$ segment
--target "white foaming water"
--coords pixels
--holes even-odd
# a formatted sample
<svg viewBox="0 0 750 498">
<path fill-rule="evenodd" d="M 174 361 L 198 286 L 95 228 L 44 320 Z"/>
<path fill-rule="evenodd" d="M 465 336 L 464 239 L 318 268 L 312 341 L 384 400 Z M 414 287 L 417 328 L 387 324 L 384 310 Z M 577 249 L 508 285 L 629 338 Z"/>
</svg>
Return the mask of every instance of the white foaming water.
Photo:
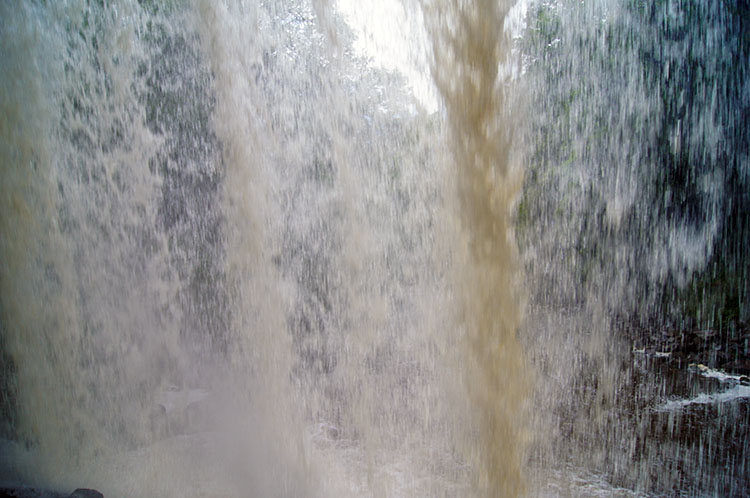
<svg viewBox="0 0 750 498">
<path fill-rule="evenodd" d="M 722 403 L 739 400 L 750 397 L 750 387 L 739 385 L 733 387 L 720 392 L 709 394 L 701 394 L 693 398 L 685 399 L 673 399 L 656 408 L 658 410 L 669 411 L 676 410 L 693 405 L 709 405 Z"/>
</svg>

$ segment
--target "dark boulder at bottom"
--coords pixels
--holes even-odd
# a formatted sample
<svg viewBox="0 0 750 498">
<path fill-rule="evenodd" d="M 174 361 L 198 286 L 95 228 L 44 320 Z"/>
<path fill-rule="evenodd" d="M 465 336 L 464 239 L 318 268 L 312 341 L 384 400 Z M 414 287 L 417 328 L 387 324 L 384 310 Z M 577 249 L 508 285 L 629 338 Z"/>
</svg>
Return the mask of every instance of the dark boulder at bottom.
<svg viewBox="0 0 750 498">
<path fill-rule="evenodd" d="M 19 487 L 0 487 L 0 498 L 103 498 L 102 493 L 92 489 L 80 488 L 68 494 L 43 489 L 21 486 Z"/>
<path fill-rule="evenodd" d="M 68 498 L 103 498 L 103 494 L 95 490 L 91 489 L 83 488 L 78 488 L 74 492 L 70 494 Z"/>
</svg>

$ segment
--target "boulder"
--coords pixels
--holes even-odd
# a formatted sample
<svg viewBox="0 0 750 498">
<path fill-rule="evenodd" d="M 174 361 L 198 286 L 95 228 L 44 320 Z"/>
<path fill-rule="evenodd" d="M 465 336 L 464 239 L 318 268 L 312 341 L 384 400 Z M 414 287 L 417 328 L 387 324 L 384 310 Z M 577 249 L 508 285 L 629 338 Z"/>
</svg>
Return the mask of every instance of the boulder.
<svg viewBox="0 0 750 498">
<path fill-rule="evenodd" d="M 103 494 L 95 490 L 86 488 L 78 488 L 74 492 L 70 494 L 68 498 L 103 498 Z"/>
</svg>

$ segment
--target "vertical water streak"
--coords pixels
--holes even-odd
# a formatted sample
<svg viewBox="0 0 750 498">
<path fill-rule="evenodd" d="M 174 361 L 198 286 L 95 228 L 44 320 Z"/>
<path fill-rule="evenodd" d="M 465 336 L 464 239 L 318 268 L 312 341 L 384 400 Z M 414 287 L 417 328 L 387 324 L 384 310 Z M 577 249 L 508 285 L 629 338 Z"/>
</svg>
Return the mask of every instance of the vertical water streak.
<svg viewBox="0 0 750 498">
<path fill-rule="evenodd" d="M 156 218 L 159 179 L 151 170 L 151 161 L 160 143 L 146 127 L 142 103 L 143 81 L 137 76 L 145 55 L 140 38 L 143 27 L 140 6 L 126 1 L 107 9 L 81 2 L 52 6 L 27 3 L 4 15 L 3 58 L 12 69 L 3 81 L 3 198 L 10 203 L 3 211 L 3 337 L 12 360 L 17 391 L 17 423 L 12 436 L 33 450 L 36 459 L 28 470 L 30 480 L 61 486 L 85 479 L 101 480 L 92 462 L 150 439 L 149 408 L 155 390 L 177 355 L 178 330 L 174 325 L 173 289 L 164 244 Z"/>
<path fill-rule="evenodd" d="M 512 208 L 522 182 L 520 166 L 512 150 L 513 137 L 510 42 L 504 30 L 504 21 L 511 4 L 492 1 L 458 2 L 424 4 L 429 32 L 433 39 L 434 79 L 444 104 L 455 171 L 458 217 L 458 244 L 455 250 L 455 289 L 459 314 L 463 382 L 468 395 L 469 426 L 464 437 L 464 450 L 477 472 L 475 486 L 481 496 L 516 496 L 524 491 L 522 470 L 524 440 L 522 418 L 528 390 L 523 351 L 516 334 L 523 315 L 523 301 L 519 283 L 518 255 L 513 235 Z"/>
<path fill-rule="evenodd" d="M 75 372 L 75 337 L 68 334 L 69 327 L 77 325 L 78 315 L 72 311 L 75 300 L 68 272 L 57 272 L 70 266 L 70 257 L 56 222 L 56 195 L 54 181 L 54 101 L 49 82 L 60 76 L 60 69 L 46 54 L 45 48 L 54 36 L 54 26 L 39 20 L 35 7 L 6 4 L 1 7 L 4 21 L 2 29 L 2 59 L 7 68 L 2 87 L 2 144 L 2 216 L 0 258 L 3 267 L 0 274 L 3 348 L 12 359 L 10 374 L 15 376 L 17 399 L 16 429 L 28 440 L 45 442 L 53 460 L 63 456 L 69 448 L 57 436 L 71 420 L 61 410 L 70 386 L 53 386 L 56 379 Z M 49 289 L 45 280 L 49 271 L 57 281 L 57 288 Z M 31 392 L 50 392 L 49 398 L 27 396 Z M 51 343 L 47 337 L 51 333 L 59 333 L 57 343 Z M 44 420 L 42 413 L 53 413 L 51 420 Z M 18 11 L 10 15 L 15 6 Z"/>
<path fill-rule="evenodd" d="M 280 185 L 275 179 L 281 172 L 275 170 L 283 153 L 281 148 L 286 138 L 281 130 L 286 123 L 279 123 L 270 99 L 277 95 L 266 96 L 262 85 L 270 83 L 263 67 L 277 42 L 283 38 L 283 32 L 270 29 L 283 20 L 283 9 L 278 5 L 258 6 L 235 2 L 198 1 L 195 6 L 194 18 L 214 80 L 216 103 L 212 124 L 221 146 L 225 172 L 223 188 L 223 211 L 226 218 L 226 273 L 231 312 L 229 365 L 215 373 L 230 395 L 237 399 L 238 426 L 231 429 L 248 435 L 248 444 L 256 447 L 252 452 L 269 460 L 250 472 L 256 476 L 247 483 L 260 493 L 281 493 L 285 496 L 304 496 L 313 494 L 306 472 L 307 466 L 303 426 L 290 378 L 293 365 L 291 336 L 286 323 L 287 302 L 277 261 L 284 218 L 274 196 Z"/>
</svg>

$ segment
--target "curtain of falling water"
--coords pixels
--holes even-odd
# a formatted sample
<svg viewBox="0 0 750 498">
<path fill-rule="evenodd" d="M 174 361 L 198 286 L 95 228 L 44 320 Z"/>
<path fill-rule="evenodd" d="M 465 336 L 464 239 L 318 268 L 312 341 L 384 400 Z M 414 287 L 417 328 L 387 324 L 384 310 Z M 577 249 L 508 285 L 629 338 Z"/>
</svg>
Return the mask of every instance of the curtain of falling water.
<svg viewBox="0 0 750 498">
<path fill-rule="evenodd" d="M 529 336 L 540 378 L 535 405 L 556 407 L 536 413 L 549 420 L 539 432 L 560 434 L 546 439 L 554 449 L 541 457 L 543 468 L 563 458 L 602 473 L 623 486 L 657 493 L 734 494 L 745 485 L 746 465 L 733 463 L 746 454 L 742 436 L 734 436 L 747 408 L 742 402 L 708 408 L 705 422 L 697 423 L 693 414 L 670 413 L 667 421 L 649 413 L 649 406 L 659 405 L 658 396 L 644 395 L 655 382 L 664 398 L 683 394 L 670 392 L 661 372 L 641 371 L 631 351 L 644 345 L 679 356 L 702 328 L 716 334 L 691 361 L 707 362 L 724 357 L 728 368 L 747 351 L 731 346 L 746 315 L 747 264 L 740 264 L 747 238 L 747 135 L 739 123 L 747 121 L 747 6 L 740 2 L 626 2 L 605 0 L 570 4 L 543 1 L 529 4 L 528 28 L 522 42 L 526 53 L 524 83 L 533 104 L 525 124 L 526 156 L 525 182 L 518 223 L 532 302 L 540 307 L 530 314 Z M 694 389 L 699 387 L 679 360 L 662 364 L 676 379 Z"/>
<path fill-rule="evenodd" d="M 476 472 L 474 485 L 481 496 L 516 496 L 524 489 L 522 473 L 524 428 L 521 422 L 528 392 L 523 351 L 516 334 L 522 317 L 522 297 L 519 285 L 518 258 L 511 219 L 513 204 L 519 192 L 522 180 L 520 165 L 512 150 L 513 138 L 510 41 L 503 28 L 511 3 L 491 1 L 465 2 L 425 2 L 427 24 L 433 41 L 433 77 L 444 103 L 455 173 L 458 225 L 456 256 L 456 287 L 463 355 L 463 382 L 469 398 L 470 426 L 463 443 Z"/>
<path fill-rule="evenodd" d="M 205 488 L 233 493 L 227 462 L 247 462 L 257 494 L 270 495 L 281 489 L 292 495 L 301 495 L 302 426 L 289 399 L 290 345 L 285 329 L 284 305 L 269 251 L 279 217 L 269 201 L 269 157 L 275 149 L 248 71 L 264 45 L 255 39 L 252 8 L 200 2 L 181 7 L 168 3 L 75 1 L 57 4 L 9 2 L 3 4 L 2 61 L 8 68 L 2 80 L 2 324 L 3 382 L 16 396 L 4 397 L 4 436 L 32 449 L 28 465 L 22 451 L 3 456 L 2 476 L 63 489 L 87 484 L 117 496 L 197 495 Z M 199 456 L 174 448 L 176 441 L 156 444 L 185 432 L 186 413 L 171 414 L 162 398 L 170 388 L 184 398 L 193 387 L 213 388 L 217 397 L 205 430 L 221 426 L 240 443 L 222 443 L 219 456 L 201 447 Z M 131 459 L 127 453 L 150 445 L 151 450 Z M 267 463 L 250 464 L 250 457 L 263 453 Z M 212 78 L 198 53 L 203 49 Z M 224 178 L 223 196 L 216 188 Z M 227 230 L 217 227 L 223 216 Z"/>
<path fill-rule="evenodd" d="M 252 68 L 261 64 L 267 41 L 258 33 L 258 7 L 251 3 L 201 1 L 196 4 L 194 19 L 214 81 L 216 106 L 212 120 L 217 137 L 221 143 L 224 168 L 223 212 L 227 222 L 226 247 L 226 272 L 231 312 L 229 358 L 235 378 L 224 379 L 226 389 L 233 394 L 249 396 L 238 408 L 243 417 L 253 412 L 251 437 L 262 445 L 269 461 L 260 486 L 256 481 L 260 493 L 272 493 L 282 489 L 288 496 L 300 496 L 313 491 L 304 483 L 303 431 L 297 405 L 293 403 L 289 378 L 293 363 L 291 341 L 285 325 L 285 306 L 280 287 L 281 278 L 271 259 L 278 247 L 283 218 L 272 199 L 275 159 L 278 155 L 279 138 L 270 124 L 272 112 L 265 106 L 264 97 L 253 80 Z M 248 422 L 240 422 L 237 430 L 247 429 Z"/>
<path fill-rule="evenodd" d="M 465 495 L 471 486 L 479 496 L 516 495 L 523 489 L 523 410 L 527 389 L 521 350 L 516 338 L 522 307 L 509 214 L 522 177 L 511 152 L 508 44 L 502 29 L 506 5 L 424 5 L 435 49 L 434 75 L 444 101 L 450 154 L 439 145 L 443 123 L 418 113 L 400 78 L 370 69 L 347 50 L 350 36 L 324 3 L 162 2 L 79 2 L 11 2 L 2 5 L 2 61 L 9 69 L 2 79 L 2 348 L 12 365 L 17 401 L 2 434 L 32 448 L 35 461 L 23 469 L 29 482 L 65 487 L 88 485 L 121 496 L 242 496 L 250 490 L 260 496 L 425 496 Z M 199 438 L 153 408 L 171 385 L 182 395 L 195 386 L 213 390 L 208 422 Z"/>
<path fill-rule="evenodd" d="M 102 457 L 117 443 L 126 447 L 144 441 L 148 400 L 144 396 L 168 369 L 177 330 L 165 318 L 172 312 L 163 240 L 158 235 L 152 198 L 159 187 L 148 166 L 159 142 L 144 125 L 137 94 L 144 88 L 132 77 L 144 56 L 136 36 L 140 19 L 138 6 L 125 3 L 95 18 L 81 3 L 45 5 L 32 2 L 3 3 L 2 58 L 5 67 L 2 86 L 2 310 L 3 346 L 12 359 L 17 397 L 16 437 L 38 448 L 35 478 L 58 484 L 71 482 L 84 464 Z"/>
<path fill-rule="evenodd" d="M 57 268 L 70 266 L 70 258 L 55 222 L 55 184 L 52 167 L 55 155 L 53 148 L 54 113 L 49 82 L 61 78 L 60 72 L 38 47 L 49 41 L 48 24 L 34 25 L 34 9 L 28 6 L 15 14 L 16 24 L 4 23 L 3 32 L 2 59 L 8 68 L 5 74 L 15 73 L 14 81 L 2 80 L 2 277 L 2 335 L 4 352 L 14 357 L 19 371 L 15 389 L 22 392 L 49 390 L 51 379 L 57 376 L 68 376 L 75 368 L 75 337 L 65 332 L 76 327 L 75 299 L 70 272 L 57 272 Z M 51 390 L 49 397 L 29 399 L 21 405 L 17 415 L 23 434 L 56 442 L 55 434 L 63 431 L 70 418 L 61 415 L 59 409 L 68 393 L 62 389 Z M 57 344 L 49 344 L 45 338 L 45 332 L 59 327 L 63 331 Z M 56 273 L 58 288 L 49 289 L 45 282 L 44 268 Z M 48 449 L 53 459 L 65 455 L 67 448 L 56 445 Z M 40 423 L 36 414 L 47 410 L 55 415 L 51 420 Z M 2 19 L 9 19 L 14 6 L 6 2 L 2 7 Z"/>
</svg>

